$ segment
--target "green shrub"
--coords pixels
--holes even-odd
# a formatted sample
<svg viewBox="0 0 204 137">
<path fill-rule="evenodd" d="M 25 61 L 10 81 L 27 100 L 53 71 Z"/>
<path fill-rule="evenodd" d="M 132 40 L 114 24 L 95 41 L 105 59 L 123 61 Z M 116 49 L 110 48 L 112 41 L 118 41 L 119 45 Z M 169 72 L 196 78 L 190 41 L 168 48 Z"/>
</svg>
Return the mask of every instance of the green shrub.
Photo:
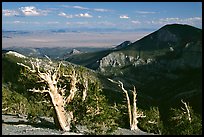
<svg viewBox="0 0 204 137">
<path fill-rule="evenodd" d="M 118 126 L 115 121 L 117 113 L 116 110 L 111 108 L 112 107 L 108 105 L 108 101 L 106 100 L 105 95 L 102 94 L 102 91 L 98 82 L 94 82 L 89 84 L 89 87 L 88 91 L 87 96 L 84 102 L 82 102 L 82 92 L 79 90 L 75 96 L 74 100 L 68 105 L 67 106 L 67 110 L 70 110 L 74 112 L 74 115 L 75 119 L 73 122 L 74 125 L 78 124 L 82 125 L 87 126 L 90 132 L 87 134 L 107 134 L 113 132 L 117 127 Z"/>
<path fill-rule="evenodd" d="M 192 108 L 192 107 L 189 106 L 190 113 L 191 119 L 191 121 L 189 121 L 188 116 L 188 114 L 183 110 L 179 108 L 172 108 L 171 111 L 171 117 L 169 121 L 170 125 L 169 123 L 168 133 L 166 134 L 179 135 L 202 135 L 202 117 L 194 112 Z"/>
<path fill-rule="evenodd" d="M 162 131 L 164 127 L 163 128 L 163 123 L 160 119 L 160 115 L 158 107 L 150 107 L 150 109 L 148 110 L 141 110 L 145 113 L 143 114 L 147 117 L 141 118 L 137 121 L 139 121 L 138 126 L 140 129 L 149 133 L 162 134 Z"/>
<path fill-rule="evenodd" d="M 10 91 L 7 87 L 3 86 L 2 89 L 2 110 L 4 110 L 3 113 L 18 114 L 16 113 L 22 114 L 26 114 L 29 110 L 27 108 L 28 104 L 28 100 L 23 96 L 20 94 L 19 93 Z"/>
</svg>

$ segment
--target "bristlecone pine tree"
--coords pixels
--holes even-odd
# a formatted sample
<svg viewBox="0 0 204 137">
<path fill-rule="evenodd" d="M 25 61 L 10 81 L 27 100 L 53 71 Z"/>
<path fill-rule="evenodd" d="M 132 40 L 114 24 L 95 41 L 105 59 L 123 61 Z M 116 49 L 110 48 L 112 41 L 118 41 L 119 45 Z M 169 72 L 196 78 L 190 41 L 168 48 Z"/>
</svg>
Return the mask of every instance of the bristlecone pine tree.
<svg viewBox="0 0 204 137">
<path fill-rule="evenodd" d="M 181 104 L 182 102 L 183 107 L 179 108 L 171 108 L 170 115 L 171 113 L 171 115 L 169 123 L 168 132 L 165 134 L 178 135 L 202 135 L 202 115 L 199 114 L 194 112 L 193 108 L 189 105 L 189 102 L 186 102 L 181 99 Z"/>
<path fill-rule="evenodd" d="M 114 83 L 118 84 L 118 86 L 122 89 L 126 96 L 127 102 L 128 111 L 129 117 L 130 129 L 133 130 L 137 130 L 139 129 L 137 125 L 138 124 L 138 120 L 137 119 L 141 117 L 146 117 L 143 114 L 143 112 L 139 112 L 137 109 L 136 102 L 136 98 L 137 94 L 135 86 L 134 87 L 133 92 L 132 90 L 133 96 L 133 108 L 131 112 L 131 108 L 130 101 L 129 97 L 128 92 L 124 87 L 122 82 L 120 81 L 117 82 L 112 80 L 113 79 L 107 79 L 110 81 Z"/>
<path fill-rule="evenodd" d="M 39 83 L 43 83 L 44 86 L 39 89 L 29 89 L 29 91 L 43 93 L 48 93 L 51 99 L 51 102 L 53 106 L 55 111 L 55 115 L 54 119 L 57 126 L 59 128 L 64 131 L 70 131 L 71 127 L 71 122 L 73 118 L 73 113 L 74 112 L 65 110 L 65 106 L 70 104 L 74 98 L 75 95 L 77 90 L 76 85 L 78 81 L 77 76 L 77 74 L 73 68 L 71 74 L 64 74 L 61 69 L 62 62 L 57 66 L 53 67 L 54 63 L 48 58 L 50 63 L 40 62 L 39 58 L 34 61 L 30 61 L 31 65 L 31 67 L 22 63 L 16 63 L 26 68 L 30 73 L 35 74 L 35 77 L 36 75 L 39 81 Z M 60 81 L 62 80 L 62 77 L 69 78 L 70 82 L 69 95 L 65 95 L 66 89 L 66 85 L 61 85 Z M 84 81 L 84 87 L 82 101 L 86 100 L 88 81 Z"/>
</svg>

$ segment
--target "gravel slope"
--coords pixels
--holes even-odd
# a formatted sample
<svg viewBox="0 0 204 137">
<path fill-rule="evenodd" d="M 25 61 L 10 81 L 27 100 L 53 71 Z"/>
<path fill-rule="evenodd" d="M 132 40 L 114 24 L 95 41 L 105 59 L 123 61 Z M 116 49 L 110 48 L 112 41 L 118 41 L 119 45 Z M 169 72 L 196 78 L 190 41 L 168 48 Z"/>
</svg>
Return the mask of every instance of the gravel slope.
<svg viewBox="0 0 204 137">
<path fill-rule="evenodd" d="M 40 118 L 39 119 L 36 124 L 31 124 L 26 118 L 26 116 L 12 115 L 3 115 L 2 113 L 2 135 L 82 135 L 81 133 L 67 132 L 65 132 L 55 129 L 54 122 L 52 118 L 48 118 L 44 117 Z"/>
<path fill-rule="evenodd" d="M 77 128 L 80 132 L 81 133 L 69 132 L 64 132 L 56 129 L 54 123 L 53 118 L 43 117 L 39 118 L 35 125 L 30 123 L 26 118 L 26 116 L 20 115 L 14 115 L 6 114 L 2 114 L 2 135 L 83 135 L 86 130 L 87 129 L 81 126 L 77 126 Z M 140 130 L 136 131 L 132 131 L 127 129 L 118 128 L 114 133 L 111 134 L 116 135 L 152 135 L 154 134 L 147 133 Z"/>
</svg>

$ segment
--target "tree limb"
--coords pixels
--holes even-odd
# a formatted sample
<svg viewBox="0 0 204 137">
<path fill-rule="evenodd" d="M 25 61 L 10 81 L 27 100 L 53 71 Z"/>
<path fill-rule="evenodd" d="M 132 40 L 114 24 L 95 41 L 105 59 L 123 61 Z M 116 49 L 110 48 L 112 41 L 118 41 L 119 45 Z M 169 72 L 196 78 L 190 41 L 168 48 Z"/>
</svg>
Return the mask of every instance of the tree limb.
<svg viewBox="0 0 204 137">
<path fill-rule="evenodd" d="M 28 91 L 41 93 L 50 93 L 50 91 L 48 90 L 43 89 L 43 90 L 32 88 L 34 89 L 29 89 Z"/>
<path fill-rule="evenodd" d="M 188 117 L 189 122 L 191 123 L 191 119 L 192 121 L 191 117 L 189 107 L 186 102 L 185 103 L 182 99 L 181 101 L 185 106 Z"/>
<path fill-rule="evenodd" d="M 83 83 L 84 89 L 83 89 L 82 102 L 85 101 L 87 95 L 88 85 L 88 80 L 85 80 L 84 78 Z"/>
</svg>

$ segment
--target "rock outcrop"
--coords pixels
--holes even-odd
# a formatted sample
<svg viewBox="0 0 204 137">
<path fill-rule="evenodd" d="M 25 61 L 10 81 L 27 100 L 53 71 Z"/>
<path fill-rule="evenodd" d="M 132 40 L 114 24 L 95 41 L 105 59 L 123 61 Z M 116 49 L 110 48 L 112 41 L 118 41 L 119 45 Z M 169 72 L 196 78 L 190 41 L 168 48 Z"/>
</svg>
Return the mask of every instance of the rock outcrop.
<svg viewBox="0 0 204 137">
<path fill-rule="evenodd" d="M 99 61 L 99 70 L 104 71 L 105 71 L 105 68 L 111 67 L 115 68 L 113 67 L 122 67 L 126 65 L 128 65 L 134 62 L 135 58 L 131 56 L 128 56 L 121 52 L 113 52 L 104 57 Z"/>
</svg>

